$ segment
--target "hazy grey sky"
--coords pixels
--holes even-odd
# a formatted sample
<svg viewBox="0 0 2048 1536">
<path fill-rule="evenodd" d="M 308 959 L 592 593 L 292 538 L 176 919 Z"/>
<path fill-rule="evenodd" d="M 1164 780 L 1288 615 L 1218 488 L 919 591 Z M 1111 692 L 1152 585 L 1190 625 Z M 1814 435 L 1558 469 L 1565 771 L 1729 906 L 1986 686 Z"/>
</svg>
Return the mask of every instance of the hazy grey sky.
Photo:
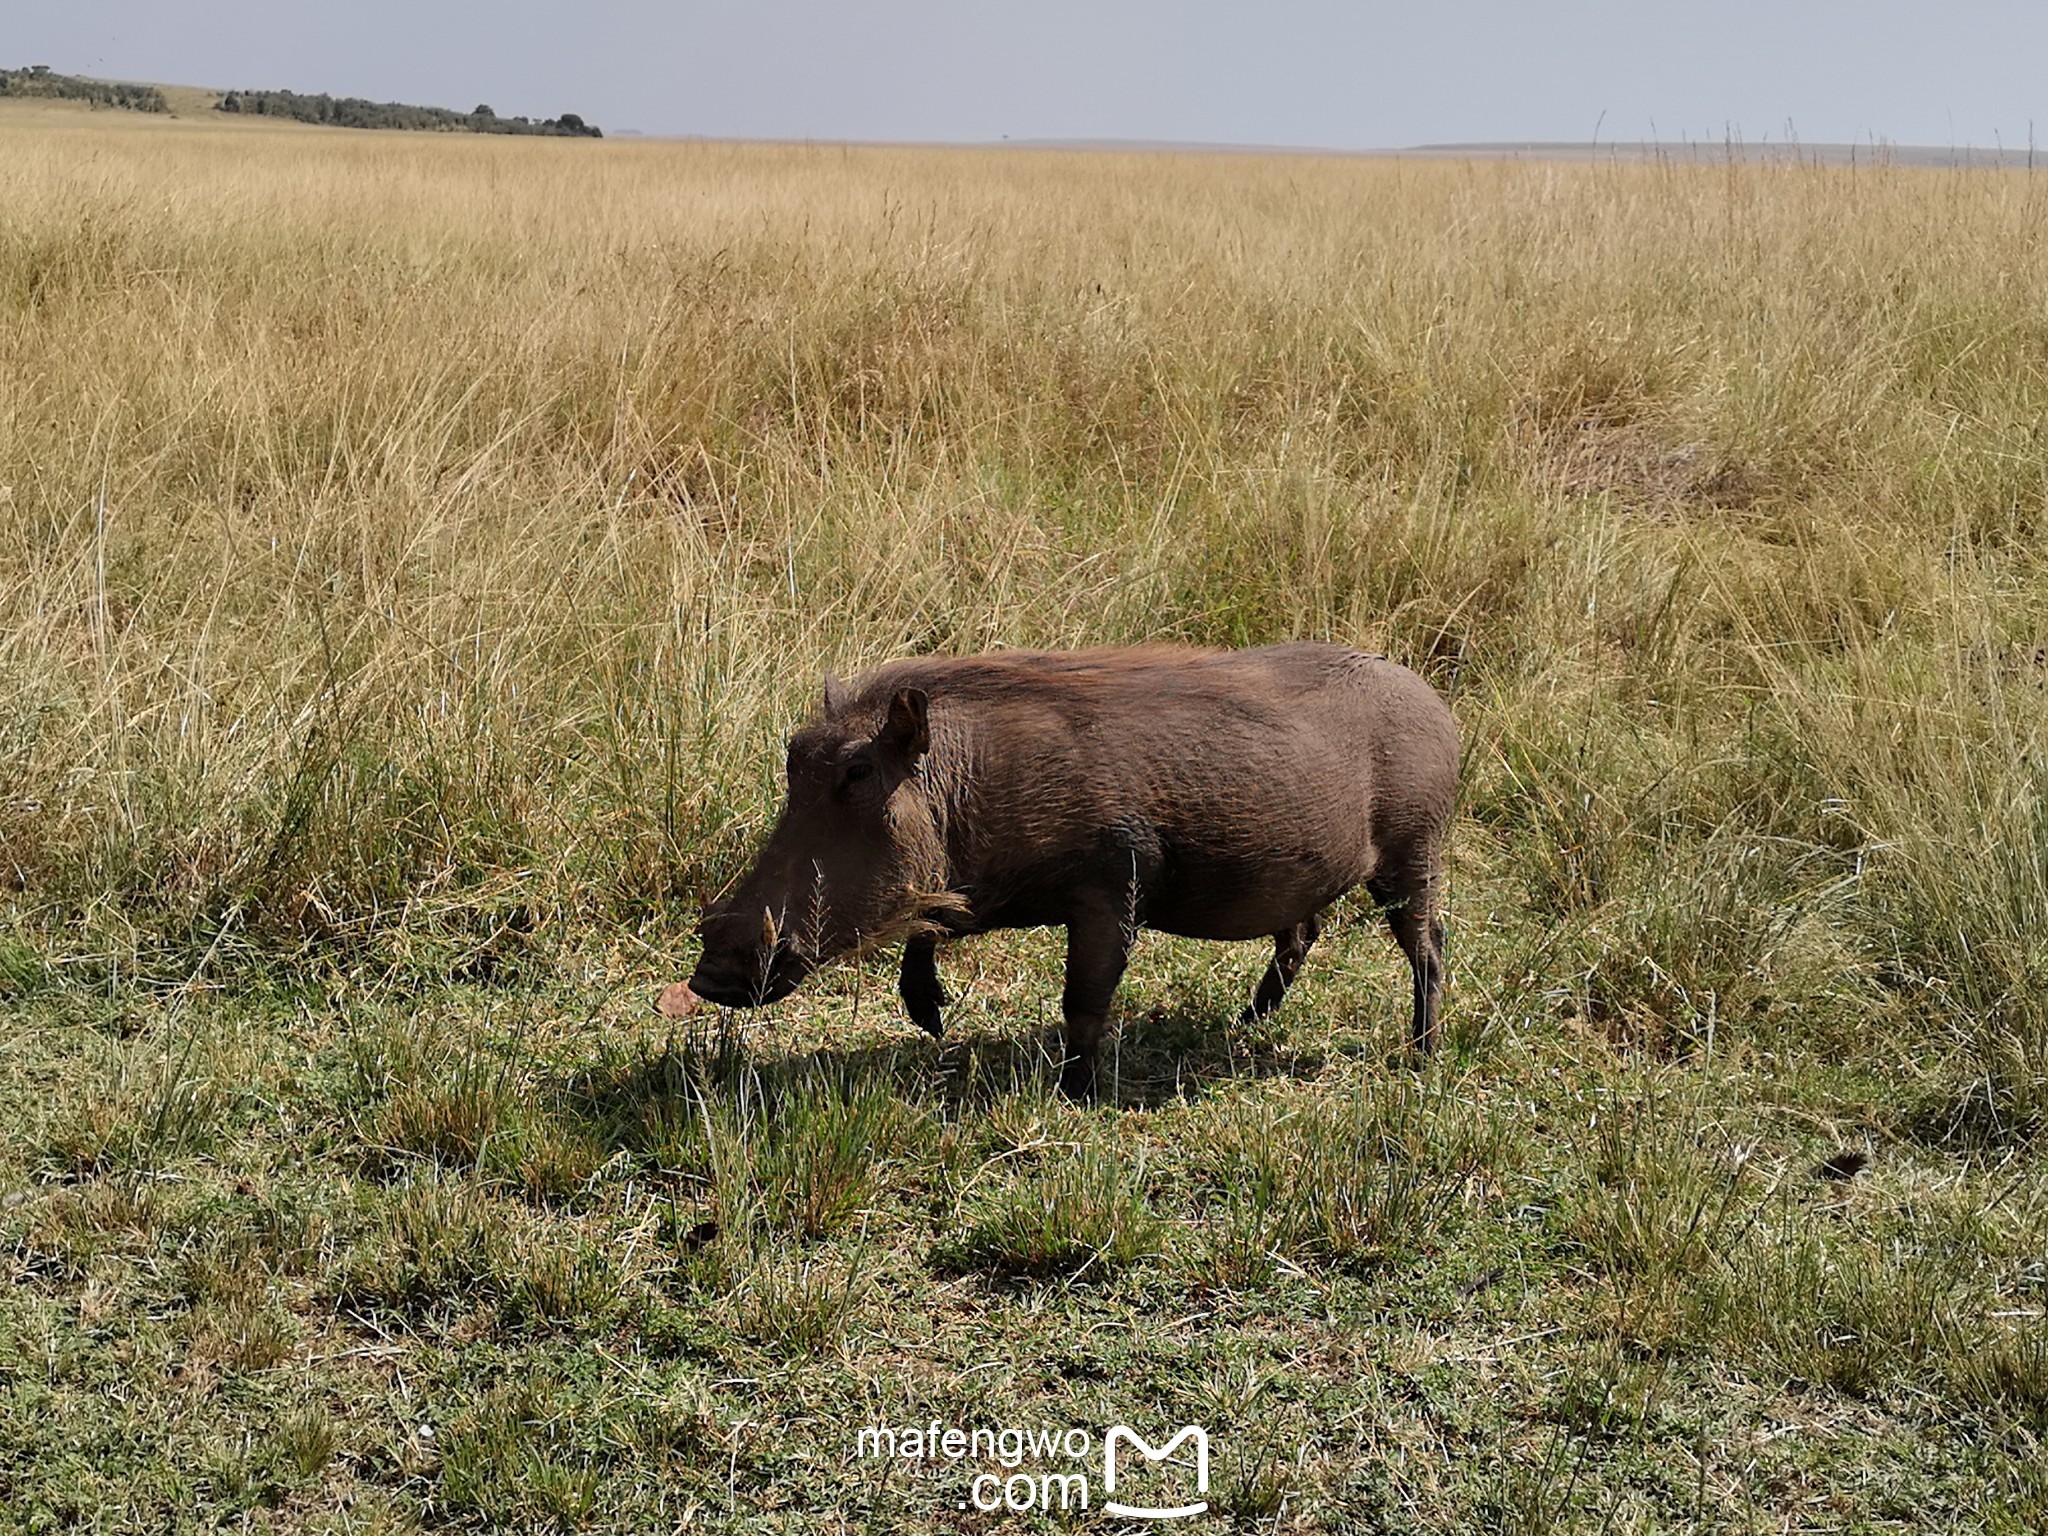
<svg viewBox="0 0 2048 1536">
<path fill-rule="evenodd" d="M 72 72 L 215 86 L 283 87 L 541 116 L 571 110 L 606 126 L 658 133 L 836 139 L 1138 138 L 1364 148 L 1446 141 L 1560 139 L 1705 139 L 1839 141 L 2023 146 L 2035 122 L 2048 143 L 2048 4 L 2037 0 L 1424 0 L 1240 0 L 593 0 L 0 0 L 0 67 L 39 61 Z"/>
</svg>

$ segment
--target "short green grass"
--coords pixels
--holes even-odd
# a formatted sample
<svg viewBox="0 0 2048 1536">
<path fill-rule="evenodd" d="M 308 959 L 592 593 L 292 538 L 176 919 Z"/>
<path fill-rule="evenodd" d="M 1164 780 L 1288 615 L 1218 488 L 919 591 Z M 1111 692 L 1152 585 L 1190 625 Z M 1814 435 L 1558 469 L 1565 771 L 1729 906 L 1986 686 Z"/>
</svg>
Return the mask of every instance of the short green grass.
<svg viewBox="0 0 2048 1536">
<path fill-rule="evenodd" d="M 115 122 L 102 115 L 0 124 L 0 1530 L 789 1530 L 1111 1529 L 1102 1514 L 963 1511 L 969 1472 L 855 1455 L 866 1425 L 1210 1431 L 1212 1525 L 1263 1531 L 2039 1530 L 2048 1519 L 2048 706 L 2046 200 L 2031 176 L 1852 168 L 1482 165 L 439 141 Z M 1401 1061 L 1407 977 L 1370 910 L 1347 904 L 1273 1018 L 1233 1025 L 1265 954 L 1144 936 L 1122 994 L 1100 1107 L 1054 1096 L 1060 944 L 1045 932 L 967 942 L 942 957 L 957 1002 L 943 1044 L 900 1021 L 886 956 L 840 967 L 763 1013 L 659 1018 L 651 996 L 688 969 L 696 913 L 743 865 L 774 809 L 780 740 L 835 670 L 907 652 L 1154 638 L 1237 644 L 1311 634 L 1392 651 L 1445 689 L 1466 736 L 1444 1052 L 1424 1070 Z"/>
<path fill-rule="evenodd" d="M 2048 1180 L 2029 1149 L 1949 1151 L 1867 1071 L 1803 1049 L 1650 1053 L 1527 1016 L 1461 1014 L 1444 1059 L 1420 1075 L 1400 1069 L 1402 969 L 1366 913 L 1354 913 L 1284 1011 L 1243 1039 L 1221 1022 L 1257 956 L 1148 939 L 1128 983 L 1115 1104 L 1077 1109 L 1048 1093 L 1043 1030 L 1017 1008 L 1057 994 L 1055 955 L 1030 941 L 959 952 L 954 1034 L 938 1045 L 888 1017 L 880 967 L 842 973 L 802 1008 L 748 1022 L 676 1024 L 653 1015 L 631 966 L 572 985 L 37 996 L 11 1009 L 1 1452 L 10 1520 L 23 1529 L 139 1530 L 251 1520 L 284 1529 L 953 1529 L 967 1474 L 913 1476 L 851 1453 L 863 1425 L 1206 1426 L 1216 1511 L 1249 1529 L 1678 1528 L 2035 1529 L 2048 1507 L 2037 1438 L 2048 1430 Z M 1462 962 L 1480 971 L 1515 959 L 1480 932 Z M 1845 1179 L 1822 1167 L 1847 1152 L 1869 1160 Z"/>
</svg>

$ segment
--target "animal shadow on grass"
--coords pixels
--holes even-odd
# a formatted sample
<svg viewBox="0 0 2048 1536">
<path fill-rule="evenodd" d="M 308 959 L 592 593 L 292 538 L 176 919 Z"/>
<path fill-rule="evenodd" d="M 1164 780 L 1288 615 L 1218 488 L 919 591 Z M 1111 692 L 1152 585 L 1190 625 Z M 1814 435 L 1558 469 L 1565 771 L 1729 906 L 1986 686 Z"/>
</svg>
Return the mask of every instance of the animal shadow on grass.
<svg viewBox="0 0 2048 1536">
<path fill-rule="evenodd" d="M 1247 1025 L 1231 1014 L 1181 1007 L 1154 1009 L 1124 1020 L 1117 1036 L 1105 1042 L 1101 1071 L 1103 1103 L 1135 1108 L 1153 1108 L 1175 1100 L 1192 1100 L 1228 1081 L 1272 1079 L 1311 1080 L 1321 1074 L 1327 1061 L 1321 1052 L 1298 1050 L 1288 1043 L 1284 1031 L 1263 1020 Z"/>
<path fill-rule="evenodd" d="M 935 1042 L 905 1026 L 903 1038 L 858 1046 L 780 1053 L 761 1026 L 738 1030 L 729 1015 L 713 1024 L 672 1035 L 666 1042 L 581 1069 L 559 1084 L 555 1101 L 602 1132 L 645 1123 L 649 1107 L 666 1102 L 676 1109 L 702 1101 L 750 1104 L 754 1117 L 772 1117 L 799 1084 L 834 1084 L 843 1093 L 881 1093 L 957 1113 L 978 1110 L 1015 1096 L 1055 1098 L 1063 1041 L 1058 1029 L 956 1030 Z M 1103 1107 L 1144 1110 L 1198 1097 L 1222 1082 L 1273 1078 L 1313 1080 L 1326 1064 L 1321 1053 L 1292 1050 L 1267 1024 L 1248 1026 L 1192 1009 L 1157 1009 L 1125 1020 L 1121 1032 L 1104 1042 L 1099 1101 Z"/>
<path fill-rule="evenodd" d="M 1270 1078 L 1312 1079 L 1323 1070 L 1321 1054 L 1292 1051 L 1263 1025 L 1246 1028 L 1221 1017 L 1187 1010 L 1153 1010 L 1124 1020 L 1120 1030 L 1104 1040 L 1097 1099 L 1103 1108 L 1152 1109 L 1175 1100 L 1193 1100 L 1225 1081 Z M 809 1063 L 865 1081 L 886 1083 L 905 1097 L 928 1096 L 957 1111 L 982 1107 L 1009 1096 L 1055 1096 L 1064 1046 L 1059 1029 L 1024 1028 L 1001 1030 L 954 1030 L 940 1043 L 921 1038 L 854 1049 L 818 1051 L 807 1056 L 763 1059 L 762 1070 L 783 1070 Z"/>
<path fill-rule="evenodd" d="M 954 1109 L 976 1108 L 1013 1095 L 1055 1095 L 1065 1041 L 1061 1029 L 1022 1024 L 1013 1028 L 955 1027 L 937 1042 L 905 1029 L 903 1039 L 854 1048 L 832 1048 L 777 1057 L 765 1041 L 756 1045 L 756 1069 L 770 1075 L 821 1070 L 842 1081 L 883 1084 L 907 1099 L 930 1098 Z M 1108 1108 L 1151 1109 L 1174 1100 L 1191 1100 L 1227 1081 L 1270 1078 L 1313 1079 L 1326 1065 L 1321 1053 L 1292 1050 L 1268 1022 L 1244 1025 L 1231 1014 L 1177 1006 L 1127 1015 L 1102 1044 L 1098 1104 Z"/>
</svg>

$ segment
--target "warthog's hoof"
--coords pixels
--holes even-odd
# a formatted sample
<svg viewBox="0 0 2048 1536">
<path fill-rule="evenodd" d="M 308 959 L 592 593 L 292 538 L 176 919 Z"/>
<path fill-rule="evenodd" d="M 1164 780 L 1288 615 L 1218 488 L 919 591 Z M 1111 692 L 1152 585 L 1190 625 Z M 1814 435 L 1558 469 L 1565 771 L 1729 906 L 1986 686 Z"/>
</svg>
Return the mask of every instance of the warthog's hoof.
<svg viewBox="0 0 2048 1536">
<path fill-rule="evenodd" d="M 1069 1057 L 1063 1065 L 1059 1085 L 1062 1095 L 1077 1103 L 1094 1103 L 1097 1099 L 1097 1077 L 1095 1063 L 1092 1058 Z"/>
</svg>

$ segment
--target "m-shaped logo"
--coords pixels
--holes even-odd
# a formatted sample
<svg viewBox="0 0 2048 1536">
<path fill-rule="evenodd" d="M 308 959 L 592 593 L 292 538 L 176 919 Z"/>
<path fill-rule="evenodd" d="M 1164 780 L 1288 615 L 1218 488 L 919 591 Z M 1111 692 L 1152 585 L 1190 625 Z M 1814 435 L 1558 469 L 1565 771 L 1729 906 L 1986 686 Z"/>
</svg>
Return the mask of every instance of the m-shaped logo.
<svg viewBox="0 0 2048 1536">
<path fill-rule="evenodd" d="M 1126 1425 L 1116 1425 L 1109 1429 L 1104 1440 L 1103 1490 L 1109 1497 L 1103 1507 L 1106 1513 L 1125 1518 L 1164 1520 L 1200 1515 L 1208 1509 L 1206 1500 L 1169 1508 L 1127 1505 L 1116 1500 L 1119 1442 L 1125 1442 L 1147 1462 L 1158 1463 L 1167 1461 L 1182 1443 L 1192 1440 L 1196 1480 L 1195 1493 L 1206 1495 L 1208 1488 L 1209 1445 L 1206 1430 L 1198 1426 L 1186 1426 L 1156 1450 Z"/>
</svg>

